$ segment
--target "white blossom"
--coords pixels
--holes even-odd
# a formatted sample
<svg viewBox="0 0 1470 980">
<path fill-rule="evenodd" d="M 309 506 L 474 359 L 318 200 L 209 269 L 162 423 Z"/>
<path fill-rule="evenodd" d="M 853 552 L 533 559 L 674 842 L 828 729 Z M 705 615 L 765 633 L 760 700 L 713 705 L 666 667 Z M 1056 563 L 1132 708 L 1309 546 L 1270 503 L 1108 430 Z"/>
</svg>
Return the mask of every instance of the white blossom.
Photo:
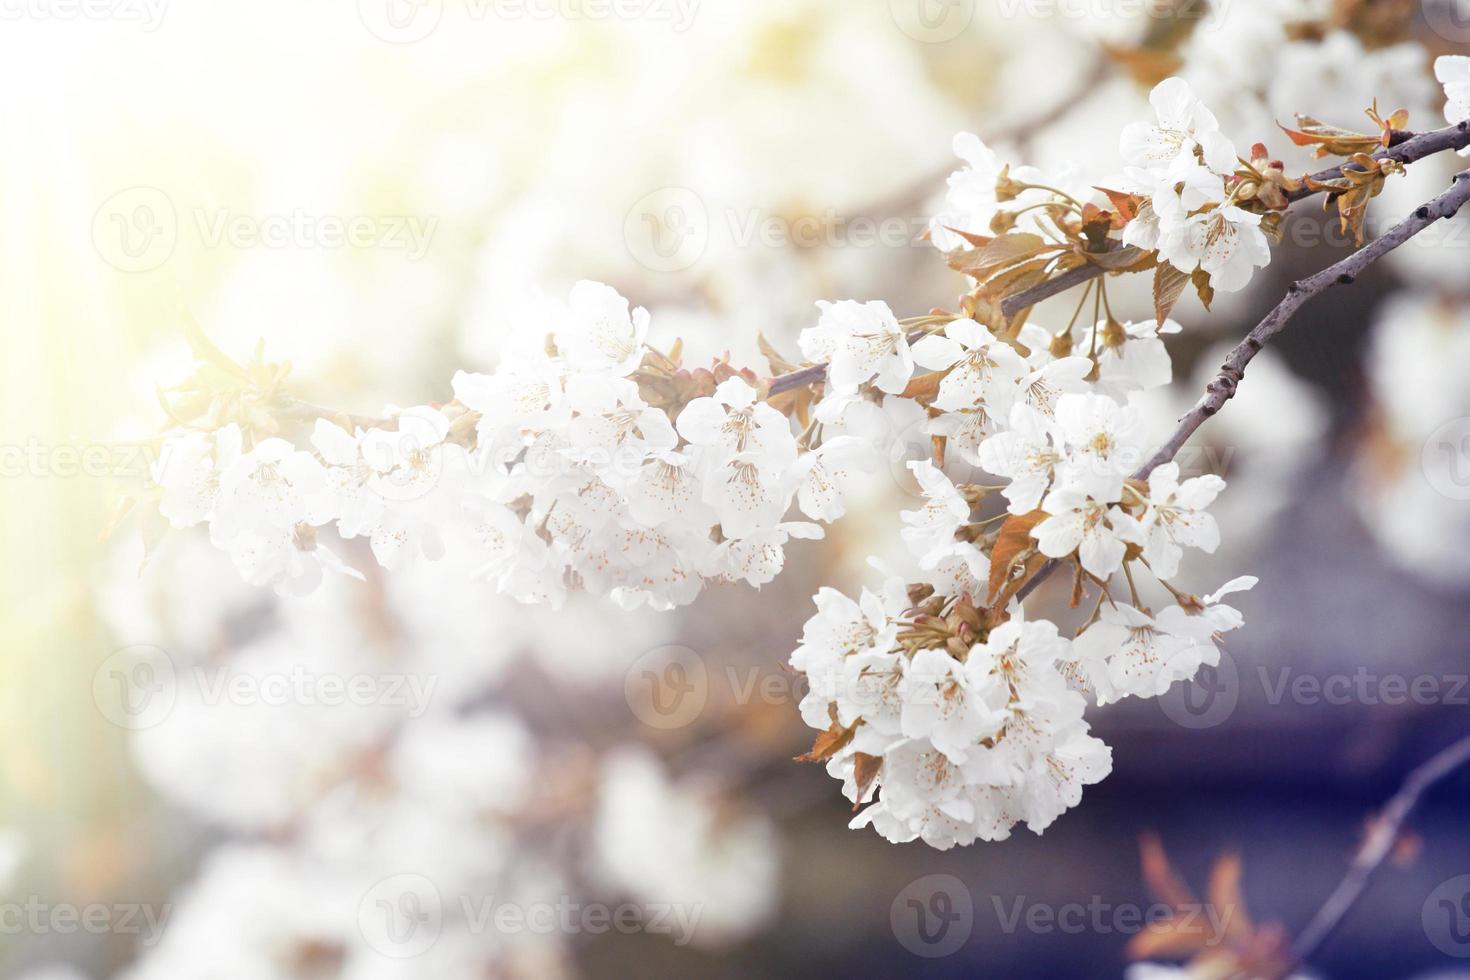
<svg viewBox="0 0 1470 980">
<path fill-rule="evenodd" d="M 1149 95 L 1157 117 L 1157 123 L 1134 123 L 1124 129 L 1121 142 L 1125 164 L 1144 169 L 1160 177 L 1176 178 L 1200 159 L 1215 173 L 1226 175 L 1234 171 L 1237 155 L 1230 141 L 1222 134 L 1216 117 L 1197 97 L 1188 82 L 1181 78 L 1173 77 L 1160 82 Z"/>
<path fill-rule="evenodd" d="M 1256 270 L 1269 264 L 1271 257 L 1269 241 L 1261 226 L 1261 216 L 1228 204 L 1187 217 L 1177 229 L 1168 230 L 1162 236 L 1159 249 L 1160 256 L 1181 271 L 1191 273 L 1200 268 L 1209 274 L 1212 287 L 1221 292 L 1234 292 L 1246 287 Z"/>
<path fill-rule="evenodd" d="M 828 363 L 827 380 L 834 389 L 841 392 L 850 392 L 870 382 L 880 391 L 895 394 L 903 391 L 913 375 L 914 362 L 905 331 L 886 303 L 875 301 L 864 303 L 848 300 L 837 302 L 818 302 L 821 314 L 817 325 L 803 330 L 799 341 L 803 354 L 810 360 Z"/>
<path fill-rule="evenodd" d="M 1122 498 L 1124 480 L 1142 463 L 1144 448 L 1144 425 L 1136 410 L 1122 406 L 1112 399 L 1101 395 L 1073 394 L 1059 398 L 1056 413 L 1056 430 L 1065 449 L 1063 461 L 1058 466 L 1058 480 L 1083 491 L 1095 501 L 1112 504 Z"/>
<path fill-rule="evenodd" d="M 593 372 L 607 371 L 619 376 L 629 375 L 642 360 L 644 342 L 649 326 L 649 313 L 641 307 L 630 310 L 628 301 L 610 287 L 600 283 L 581 281 L 574 285 L 569 298 L 565 318 L 555 331 L 556 343 L 574 370 Z"/>
<path fill-rule="evenodd" d="M 1148 507 L 1141 520 L 1143 533 L 1142 554 L 1156 575 L 1166 579 L 1177 574 L 1184 547 L 1196 548 L 1213 554 L 1220 542 L 1219 528 L 1214 518 L 1204 511 L 1225 488 L 1225 480 L 1210 473 L 1180 482 L 1178 464 L 1170 461 L 1155 468 L 1148 478 Z"/>
<path fill-rule="evenodd" d="M 987 329 L 972 320 L 958 318 L 945 326 L 943 335 L 932 334 L 921 339 L 913 348 L 914 359 L 920 366 L 937 371 L 946 371 L 933 404 L 937 408 L 948 411 L 985 409 L 988 413 L 1002 415 L 1008 410 L 1015 383 L 1026 373 L 1025 361 L 1009 345 L 996 339 Z"/>
<path fill-rule="evenodd" d="M 1121 510 L 1091 498 L 1079 487 L 1068 485 L 1055 488 L 1043 499 L 1042 507 L 1050 516 L 1036 525 L 1032 532 L 1040 552 L 1050 558 L 1064 558 L 1076 552 L 1086 571 L 1100 578 L 1107 578 L 1121 567 L 1127 544 L 1140 542 L 1140 533 L 1136 520 Z"/>
</svg>

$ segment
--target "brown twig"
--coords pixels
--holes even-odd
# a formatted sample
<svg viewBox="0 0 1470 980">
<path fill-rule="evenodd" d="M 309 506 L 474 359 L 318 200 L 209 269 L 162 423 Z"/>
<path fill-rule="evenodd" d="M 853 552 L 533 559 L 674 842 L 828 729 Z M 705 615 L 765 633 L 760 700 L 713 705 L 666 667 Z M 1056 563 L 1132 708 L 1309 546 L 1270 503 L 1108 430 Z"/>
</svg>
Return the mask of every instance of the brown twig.
<svg viewBox="0 0 1470 980">
<path fill-rule="evenodd" d="M 1398 132 L 1393 135 L 1397 142 L 1373 155 L 1377 159 L 1391 159 L 1406 165 L 1448 150 L 1462 149 L 1470 145 L 1470 121 L 1463 121 L 1457 125 L 1416 135 Z M 1027 308 L 1106 273 L 1103 267 L 1089 264 L 1007 297 L 1002 302 L 1002 311 L 1006 317 L 1012 317 Z M 1323 182 L 1339 178 L 1346 172 L 1362 169 L 1350 164 L 1327 169 L 1311 176 L 1313 181 Z M 1299 202 L 1317 193 L 1304 184 L 1302 188 L 1286 195 L 1291 202 Z"/>
<path fill-rule="evenodd" d="M 1395 130 L 1391 145 L 1375 154 L 1375 158 L 1392 159 L 1406 165 L 1445 151 L 1462 149 L 1470 145 L 1470 119 L 1455 125 L 1417 135 Z M 1068 271 L 1054 278 L 1005 298 L 1001 303 L 1003 315 L 1010 317 L 1035 304 L 1103 275 L 1107 270 L 1100 266 L 1088 264 Z M 769 394 L 775 394 L 805 385 L 820 382 L 825 376 L 827 364 L 817 364 L 773 378 Z M 1355 165 L 1332 167 L 1311 176 L 1313 180 L 1321 182 L 1340 178 L 1345 171 L 1359 170 Z M 1302 189 L 1287 195 L 1295 203 L 1316 194 L 1304 185 Z"/>
<path fill-rule="evenodd" d="M 1135 475 L 1136 479 L 1145 480 L 1157 466 L 1170 460 L 1204 421 L 1218 412 L 1235 393 L 1246 367 L 1267 342 L 1285 328 L 1295 314 L 1307 301 L 1334 286 L 1351 284 L 1373 263 L 1437 221 L 1454 217 L 1470 200 L 1470 169 L 1457 175 L 1450 189 L 1418 209 L 1406 219 L 1362 249 L 1310 277 L 1293 283 L 1280 303 L 1229 353 L 1217 377 L 1208 385 L 1205 393 L 1191 411 L 1182 418 L 1173 435 Z"/>
<path fill-rule="evenodd" d="M 1346 874 L 1293 944 L 1290 962 L 1280 975 L 1288 976 L 1323 946 L 1361 896 L 1401 835 L 1405 821 L 1428 789 L 1470 761 L 1470 736 L 1450 745 L 1413 770 L 1373 823 L 1366 840 L 1350 864 Z"/>
<path fill-rule="evenodd" d="M 1293 283 L 1288 289 L 1286 297 L 1229 353 L 1217 377 L 1207 386 L 1205 394 L 1181 420 L 1172 436 L 1132 477 L 1146 481 L 1155 468 L 1173 459 L 1193 433 L 1234 395 L 1249 363 L 1269 340 L 1284 330 L 1294 315 L 1307 301 L 1334 286 L 1351 284 L 1370 265 L 1437 221 L 1453 216 L 1470 201 L 1470 170 L 1457 175 L 1448 191 L 1418 209 L 1408 218 L 1361 250 L 1310 277 Z M 1054 560 L 1044 565 L 1016 594 L 1022 602 L 1057 568 L 1058 562 Z"/>
</svg>

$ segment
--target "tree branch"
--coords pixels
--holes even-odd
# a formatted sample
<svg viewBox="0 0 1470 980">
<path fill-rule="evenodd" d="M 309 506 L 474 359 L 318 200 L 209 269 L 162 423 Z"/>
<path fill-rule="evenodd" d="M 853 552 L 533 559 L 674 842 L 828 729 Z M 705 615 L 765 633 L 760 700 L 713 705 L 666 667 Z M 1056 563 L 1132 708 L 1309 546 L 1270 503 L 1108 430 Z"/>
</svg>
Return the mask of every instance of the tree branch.
<svg viewBox="0 0 1470 980">
<path fill-rule="evenodd" d="M 1417 135 L 1396 132 L 1393 138 L 1401 141 L 1374 154 L 1375 159 L 1391 159 L 1406 165 L 1448 150 L 1457 150 L 1470 146 L 1470 119 L 1455 125 Z M 1089 264 L 1007 297 L 1002 302 L 1002 312 L 1008 318 L 1031 306 L 1105 274 L 1109 270 Z M 1327 181 L 1339 178 L 1346 172 L 1361 170 L 1350 164 L 1327 169 L 1311 176 L 1314 181 Z M 1305 186 L 1286 195 L 1291 202 L 1298 202 L 1316 194 Z"/>
<path fill-rule="evenodd" d="M 1249 363 L 1268 341 L 1285 329 L 1294 315 L 1307 301 L 1334 286 L 1351 284 L 1367 267 L 1437 221 L 1452 217 L 1470 201 L 1470 169 L 1458 174 L 1449 190 L 1416 210 L 1411 216 L 1359 251 L 1308 278 L 1293 283 L 1288 289 L 1286 297 L 1229 353 L 1217 377 L 1207 386 L 1205 394 L 1180 421 L 1175 431 L 1163 445 L 1132 477 L 1137 480 L 1147 480 L 1155 468 L 1173 459 L 1193 433 L 1209 418 L 1216 414 L 1235 393 Z M 1055 570 L 1060 562 L 1053 560 L 1044 565 L 1016 594 L 1022 602 Z"/>
<path fill-rule="evenodd" d="M 1426 791 L 1460 767 L 1470 762 L 1470 737 L 1466 737 L 1445 748 L 1411 772 L 1400 789 L 1389 801 L 1372 825 L 1366 840 L 1351 863 L 1346 874 L 1293 944 L 1291 950 L 1291 960 L 1280 976 L 1287 976 L 1318 951 L 1339 925 L 1360 897 L 1402 833 L 1403 825 Z"/>
<path fill-rule="evenodd" d="M 1373 155 L 1378 159 L 1392 159 L 1406 165 L 1445 151 L 1462 149 L 1470 145 L 1470 119 L 1453 126 L 1416 135 L 1398 131 L 1392 134 L 1390 146 Z M 1001 303 L 1004 316 L 1012 317 L 1024 309 L 1105 274 L 1107 270 L 1100 266 L 1088 264 L 1068 271 L 1054 278 L 1005 298 Z M 827 365 L 823 362 L 773 378 L 768 392 L 772 395 L 822 381 L 825 377 Z M 1340 178 L 1345 172 L 1362 169 L 1349 164 L 1325 170 L 1311 176 L 1315 181 L 1326 181 Z M 1286 196 L 1293 202 L 1303 200 L 1315 194 L 1305 187 Z"/>
<path fill-rule="evenodd" d="M 1453 217 L 1470 201 L 1470 169 L 1457 175 L 1450 189 L 1416 211 L 1408 218 L 1360 250 L 1308 278 L 1293 283 L 1280 303 L 1228 355 L 1218 376 L 1208 385 L 1205 393 L 1190 412 L 1182 418 L 1173 435 L 1134 476 L 1145 481 L 1156 467 L 1172 459 L 1204 421 L 1218 412 L 1235 393 L 1247 365 L 1268 341 L 1284 329 L 1298 310 L 1309 300 L 1335 285 L 1351 285 L 1370 265 L 1437 221 Z"/>
</svg>

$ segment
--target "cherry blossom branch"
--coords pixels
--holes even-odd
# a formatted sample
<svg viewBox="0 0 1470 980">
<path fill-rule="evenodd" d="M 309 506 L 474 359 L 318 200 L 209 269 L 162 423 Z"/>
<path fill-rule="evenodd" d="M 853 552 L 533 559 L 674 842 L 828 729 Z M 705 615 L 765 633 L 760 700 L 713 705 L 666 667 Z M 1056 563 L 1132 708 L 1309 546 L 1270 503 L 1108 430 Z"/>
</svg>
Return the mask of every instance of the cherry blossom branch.
<svg viewBox="0 0 1470 980">
<path fill-rule="evenodd" d="M 1351 284 L 1373 263 L 1436 222 L 1453 217 L 1470 201 L 1470 169 L 1457 174 L 1450 189 L 1418 209 L 1409 217 L 1359 251 L 1309 277 L 1293 283 L 1280 303 L 1229 353 L 1217 377 L 1208 385 L 1205 393 L 1190 412 L 1182 418 L 1173 435 L 1134 476 L 1145 481 L 1155 468 L 1172 459 L 1203 422 L 1218 412 L 1235 393 L 1248 364 L 1269 340 L 1285 329 L 1297 311 L 1309 300 L 1334 286 Z"/>
<path fill-rule="evenodd" d="M 1193 433 L 1209 418 L 1216 414 L 1234 395 L 1249 363 L 1268 341 L 1285 329 L 1295 314 L 1307 301 L 1334 286 L 1351 284 L 1373 263 L 1437 221 L 1453 217 L 1470 201 L 1470 169 L 1458 174 L 1449 190 L 1416 210 L 1411 216 L 1362 249 L 1308 278 L 1295 282 L 1288 288 L 1286 297 L 1229 353 L 1217 377 L 1207 385 L 1205 394 L 1180 421 L 1175 431 L 1163 445 L 1134 475 L 1133 479 L 1146 480 L 1157 467 L 1173 459 Z M 1054 559 L 1045 565 L 1017 592 L 1017 598 L 1024 601 L 1060 564 Z"/>
<path fill-rule="evenodd" d="M 1407 165 L 1445 151 L 1462 149 L 1470 145 L 1470 119 L 1455 125 L 1417 135 L 1395 132 L 1391 138 L 1398 141 L 1374 154 L 1374 159 L 1389 159 Z M 1002 311 L 1008 318 L 1045 300 L 1105 274 L 1108 270 L 1101 266 L 1089 264 L 1079 267 L 1047 281 L 1007 297 L 1002 302 Z M 1345 172 L 1361 170 L 1357 166 L 1349 164 L 1328 169 L 1312 175 L 1312 181 L 1325 182 L 1341 178 Z M 1302 188 L 1286 195 L 1289 201 L 1297 202 L 1319 193 L 1308 188 L 1305 183 Z"/>
<path fill-rule="evenodd" d="M 1279 975 L 1288 976 L 1300 965 L 1316 953 L 1329 938 L 1361 896 L 1401 835 L 1404 823 L 1426 791 L 1470 761 L 1470 737 L 1466 737 L 1447 747 L 1413 770 L 1373 823 L 1366 840 L 1351 863 L 1346 874 L 1293 944 L 1289 963 Z"/>
</svg>

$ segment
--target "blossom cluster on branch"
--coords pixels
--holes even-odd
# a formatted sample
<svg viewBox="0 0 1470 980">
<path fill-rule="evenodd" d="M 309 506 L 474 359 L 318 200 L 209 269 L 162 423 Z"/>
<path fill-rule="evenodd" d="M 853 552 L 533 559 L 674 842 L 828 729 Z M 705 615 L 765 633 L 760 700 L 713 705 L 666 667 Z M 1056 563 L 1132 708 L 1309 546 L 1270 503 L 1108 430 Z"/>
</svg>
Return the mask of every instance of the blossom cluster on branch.
<svg viewBox="0 0 1470 980">
<path fill-rule="evenodd" d="M 1133 397 L 1171 383 L 1170 312 L 1188 287 L 1204 299 L 1243 288 L 1271 259 L 1270 244 L 1292 203 L 1320 193 L 1361 239 L 1368 204 L 1406 163 L 1391 151 L 1403 141 L 1406 114 L 1369 112 L 1377 131 L 1359 134 L 1300 116 L 1289 140 L 1347 162 L 1321 174 L 1292 178 L 1261 142 L 1242 156 L 1186 82 L 1170 77 L 1152 91 L 1155 119 L 1128 126 L 1119 137 L 1123 171 L 1099 182 L 1004 164 L 975 136 L 955 141 L 966 167 L 954 175 L 930 238 L 973 284 L 955 308 L 900 320 L 884 302 L 827 302 L 800 338 L 801 364 L 764 345 L 774 378 L 719 360 L 704 368 L 648 344 L 649 316 L 604 284 L 578 282 L 565 302 L 547 302 L 493 374 L 457 373 L 452 401 L 359 418 L 297 402 L 285 393 L 286 369 L 260 358 L 241 366 L 195 334 L 201 369 L 166 402 L 181 430 L 166 442 L 157 472 L 159 512 L 176 528 L 204 524 L 250 582 L 297 594 L 313 589 L 326 569 L 356 575 L 321 531 L 364 540 L 385 569 L 453 553 L 499 590 L 523 601 L 558 603 L 574 589 L 605 595 L 625 608 L 685 606 L 713 579 L 766 585 L 781 571 L 790 540 L 822 538 L 822 524 L 842 517 L 853 480 L 902 453 L 910 433 L 924 436 L 927 457 L 907 462 L 925 502 L 899 516 L 916 576 L 884 571 L 882 584 L 854 599 L 824 588 L 790 663 L 811 682 L 801 715 L 820 732 L 807 759 L 824 762 L 860 811 L 854 821 L 898 842 L 919 838 L 936 847 L 1004 838 L 1019 821 L 1040 833 L 1111 769 L 1110 749 L 1088 733 L 1085 705 L 1160 694 L 1218 659 L 1217 639 L 1243 622 L 1224 598 L 1255 583 L 1240 577 L 1201 597 L 1174 583 L 1185 549 L 1213 552 L 1221 535 L 1207 508 L 1225 486 L 1213 475 L 1186 477 L 1169 457 L 1191 428 L 1161 446 L 1150 443 Z M 1057 567 L 1072 571 L 1072 606 L 1092 609 L 1072 636 L 1022 608 L 1030 589 Z M 1155 316 L 1138 322 L 1115 318 L 1106 288 L 1109 275 L 1152 273 Z M 1034 302 L 1073 282 L 1084 287 L 1074 315 L 1061 329 L 1032 321 Z M 1464 107 L 1467 59 L 1441 60 L 1452 117 Z M 1464 123 L 1432 135 L 1433 150 L 1466 148 L 1470 135 Z M 1170 595 L 1162 608 L 1145 604 L 1139 579 Z M 1239 370 L 1210 389 L 1220 401 L 1234 393 Z"/>
</svg>

